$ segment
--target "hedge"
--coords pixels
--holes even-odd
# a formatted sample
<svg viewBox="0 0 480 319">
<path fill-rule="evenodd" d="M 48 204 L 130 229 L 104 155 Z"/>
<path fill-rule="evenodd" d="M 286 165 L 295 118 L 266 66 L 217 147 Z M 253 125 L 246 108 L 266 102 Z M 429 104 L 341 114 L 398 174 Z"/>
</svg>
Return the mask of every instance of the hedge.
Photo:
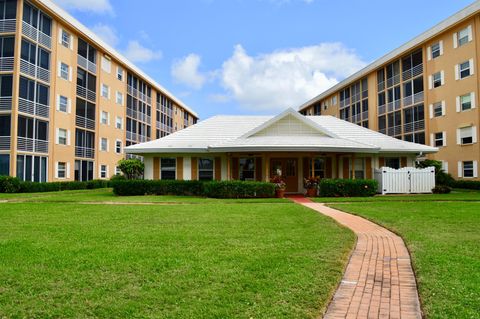
<svg viewBox="0 0 480 319">
<path fill-rule="evenodd" d="M 68 182 L 45 182 L 41 183 L 37 182 L 27 182 L 21 181 L 17 178 L 8 176 L 0 176 L 0 193 L 28 193 L 49 192 L 69 190 L 78 190 L 89 189 L 106 188 L 110 186 L 109 183 L 111 182 L 104 180 L 95 180 L 83 182 L 72 181 Z"/>
<path fill-rule="evenodd" d="M 164 180 L 120 180 L 111 182 L 114 194 L 121 196 L 156 195 L 196 196 L 202 196 L 216 198 L 248 198 L 273 197 L 275 193 L 275 189 L 273 183 L 259 182 L 227 181 L 208 181 L 210 182 L 194 181 Z"/>
<path fill-rule="evenodd" d="M 453 188 L 458 188 L 467 189 L 480 190 L 480 181 L 464 180 L 453 180 L 448 186 L 452 187 Z"/>
<path fill-rule="evenodd" d="M 377 192 L 378 184 L 376 180 L 366 179 L 321 179 L 319 187 L 319 195 L 322 197 L 363 197 L 374 196 Z"/>
</svg>

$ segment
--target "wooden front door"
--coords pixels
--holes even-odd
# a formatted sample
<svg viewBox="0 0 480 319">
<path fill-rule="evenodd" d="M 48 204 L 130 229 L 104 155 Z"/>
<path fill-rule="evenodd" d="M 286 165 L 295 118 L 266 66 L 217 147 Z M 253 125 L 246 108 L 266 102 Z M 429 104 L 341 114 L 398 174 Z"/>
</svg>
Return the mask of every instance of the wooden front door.
<svg viewBox="0 0 480 319">
<path fill-rule="evenodd" d="M 286 185 L 287 185 L 286 192 L 293 193 L 298 192 L 298 163 L 297 159 L 293 158 L 272 158 L 270 162 L 270 176 L 272 177 L 276 175 L 281 175 L 285 181 Z"/>
</svg>

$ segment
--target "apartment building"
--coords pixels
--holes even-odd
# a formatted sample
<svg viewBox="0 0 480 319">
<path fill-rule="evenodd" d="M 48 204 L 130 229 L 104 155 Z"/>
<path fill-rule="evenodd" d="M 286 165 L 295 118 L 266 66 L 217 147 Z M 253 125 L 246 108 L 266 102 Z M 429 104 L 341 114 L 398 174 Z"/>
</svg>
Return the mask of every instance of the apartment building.
<svg viewBox="0 0 480 319">
<path fill-rule="evenodd" d="M 117 162 L 125 157 L 124 147 L 158 138 L 197 123 L 197 114 L 63 10 L 48 0 L 0 0 L 0 175 L 12 175 L 28 181 L 49 181 L 105 179 L 117 173 Z"/>
<path fill-rule="evenodd" d="M 307 102 L 300 106 L 299 111 L 306 115 L 331 115 L 403 140 L 439 147 L 439 152 L 427 157 L 442 161 L 444 169 L 456 178 L 478 179 L 478 163 L 480 159 L 480 148 L 477 136 L 480 122 L 478 107 L 479 86 L 478 65 L 480 54 L 480 2 L 479 0 L 391 52 Z M 400 163 L 394 158 L 390 163 Z"/>
</svg>

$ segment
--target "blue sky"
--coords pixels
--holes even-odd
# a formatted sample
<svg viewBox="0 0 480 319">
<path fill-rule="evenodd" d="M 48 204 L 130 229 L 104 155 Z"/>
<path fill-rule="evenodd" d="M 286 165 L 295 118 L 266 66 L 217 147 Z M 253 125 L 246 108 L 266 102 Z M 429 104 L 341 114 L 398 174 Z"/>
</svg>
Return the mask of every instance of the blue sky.
<svg viewBox="0 0 480 319">
<path fill-rule="evenodd" d="M 372 0 L 366 1 L 342 0 L 130 0 L 54 0 L 84 24 L 124 54 L 151 76 L 197 112 L 203 119 L 218 114 L 273 114 L 288 107 L 296 107 L 344 78 L 368 63 L 390 51 L 471 3 L 473 0 L 413 0 L 391 1 Z"/>
</svg>

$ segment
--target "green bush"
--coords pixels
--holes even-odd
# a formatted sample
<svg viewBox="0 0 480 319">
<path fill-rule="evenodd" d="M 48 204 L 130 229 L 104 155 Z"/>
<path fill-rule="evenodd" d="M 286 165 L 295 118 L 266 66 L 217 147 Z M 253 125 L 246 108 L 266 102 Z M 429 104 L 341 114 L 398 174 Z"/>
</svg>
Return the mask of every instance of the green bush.
<svg viewBox="0 0 480 319">
<path fill-rule="evenodd" d="M 208 197 L 217 198 L 267 198 L 275 196 L 275 184 L 271 183 L 261 182 L 254 182 L 232 181 L 213 181 L 211 182 L 204 183 L 204 196 Z"/>
<path fill-rule="evenodd" d="M 4 176 L 0 176 L 0 193 L 15 193 L 19 192 L 20 188 L 21 181 L 17 178 L 16 177 Z"/>
<path fill-rule="evenodd" d="M 230 181 L 208 181 L 210 182 L 194 181 L 164 180 L 116 180 L 111 182 L 114 194 L 121 196 L 156 195 L 196 196 L 203 196 L 215 198 L 237 198 L 274 197 L 274 185 L 270 183 L 254 182 Z"/>
<path fill-rule="evenodd" d="M 448 186 L 450 186 L 454 188 L 460 188 L 467 189 L 480 190 L 480 181 L 464 180 L 455 180 Z"/>
<path fill-rule="evenodd" d="M 445 172 L 442 168 L 442 162 L 440 161 L 427 159 L 423 161 L 416 164 L 417 169 L 418 168 L 422 168 L 433 167 L 435 168 L 435 181 L 436 185 L 443 185 L 450 186 L 455 181 L 453 177 L 448 173 Z"/>
<path fill-rule="evenodd" d="M 376 180 L 364 179 L 321 179 L 319 187 L 319 195 L 322 197 L 363 197 L 374 196 L 377 192 L 378 184 Z"/>
<path fill-rule="evenodd" d="M 432 193 L 435 194 L 447 194 L 451 192 L 451 187 L 444 185 L 438 185 L 432 189 Z"/>
</svg>

